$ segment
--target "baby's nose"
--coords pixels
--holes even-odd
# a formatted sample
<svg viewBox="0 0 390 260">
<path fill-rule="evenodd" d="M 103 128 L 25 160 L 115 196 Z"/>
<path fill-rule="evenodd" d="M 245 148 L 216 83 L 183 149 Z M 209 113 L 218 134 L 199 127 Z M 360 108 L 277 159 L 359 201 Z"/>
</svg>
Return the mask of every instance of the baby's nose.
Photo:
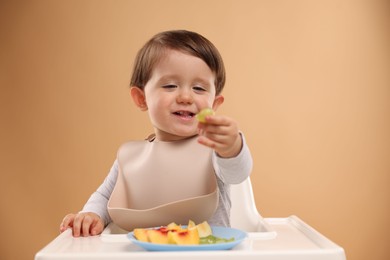
<svg viewBox="0 0 390 260">
<path fill-rule="evenodd" d="M 178 94 L 177 98 L 177 102 L 180 103 L 192 103 L 193 101 L 193 97 L 191 91 L 185 90 L 181 90 Z"/>
</svg>

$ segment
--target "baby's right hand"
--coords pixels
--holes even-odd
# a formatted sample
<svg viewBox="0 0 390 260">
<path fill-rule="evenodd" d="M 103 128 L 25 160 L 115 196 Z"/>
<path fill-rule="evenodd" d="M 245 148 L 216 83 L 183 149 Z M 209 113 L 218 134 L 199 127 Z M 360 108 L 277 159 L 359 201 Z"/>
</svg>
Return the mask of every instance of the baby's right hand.
<svg viewBox="0 0 390 260">
<path fill-rule="evenodd" d="M 103 231 L 104 227 L 104 223 L 102 219 L 96 214 L 91 212 L 84 212 L 82 213 L 74 214 L 72 213 L 65 216 L 60 226 L 60 232 L 64 232 L 68 228 L 72 228 L 73 236 L 78 237 L 81 235 L 85 237 L 90 235 L 95 236 L 93 235 L 98 235 Z"/>
</svg>

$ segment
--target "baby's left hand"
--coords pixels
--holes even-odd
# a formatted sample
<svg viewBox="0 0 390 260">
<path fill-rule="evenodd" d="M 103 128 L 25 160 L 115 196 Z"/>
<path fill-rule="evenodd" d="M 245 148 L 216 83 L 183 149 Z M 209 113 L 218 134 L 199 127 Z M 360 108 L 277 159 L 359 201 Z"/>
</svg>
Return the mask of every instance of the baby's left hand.
<svg viewBox="0 0 390 260">
<path fill-rule="evenodd" d="M 242 140 L 240 135 L 238 129 L 237 123 L 232 119 L 228 117 L 220 115 L 210 115 L 205 117 L 206 121 L 207 122 L 198 124 L 199 131 L 199 135 L 198 142 L 215 150 L 217 154 L 221 157 L 225 158 L 229 158 L 237 156 L 240 152 L 242 147 Z"/>
</svg>

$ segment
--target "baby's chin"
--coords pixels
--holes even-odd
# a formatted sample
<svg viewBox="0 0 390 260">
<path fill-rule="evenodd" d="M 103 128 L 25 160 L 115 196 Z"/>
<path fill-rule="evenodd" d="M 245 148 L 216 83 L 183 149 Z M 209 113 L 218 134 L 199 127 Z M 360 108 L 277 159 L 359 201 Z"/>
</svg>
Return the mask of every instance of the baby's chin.
<svg viewBox="0 0 390 260">
<path fill-rule="evenodd" d="M 173 135 L 172 138 L 174 140 L 182 140 L 192 138 L 199 135 L 197 134 L 199 133 L 191 133 L 193 134 L 189 134 Z"/>
<path fill-rule="evenodd" d="M 163 131 L 157 131 L 156 136 L 158 140 L 165 141 L 177 141 L 187 139 L 194 137 L 198 135 L 198 131 L 196 130 L 197 131 L 192 130 L 194 131 L 169 131 L 171 132 Z"/>
</svg>

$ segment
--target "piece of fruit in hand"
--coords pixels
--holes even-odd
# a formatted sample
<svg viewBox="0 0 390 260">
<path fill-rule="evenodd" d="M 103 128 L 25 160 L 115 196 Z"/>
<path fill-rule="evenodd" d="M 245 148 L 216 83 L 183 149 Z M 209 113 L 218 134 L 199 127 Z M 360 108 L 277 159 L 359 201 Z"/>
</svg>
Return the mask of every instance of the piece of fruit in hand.
<svg viewBox="0 0 390 260">
<path fill-rule="evenodd" d="M 203 109 L 195 116 L 198 121 L 202 123 L 206 123 L 206 116 L 213 115 L 216 113 L 212 110 L 214 109 L 209 108 L 205 108 Z"/>
</svg>

